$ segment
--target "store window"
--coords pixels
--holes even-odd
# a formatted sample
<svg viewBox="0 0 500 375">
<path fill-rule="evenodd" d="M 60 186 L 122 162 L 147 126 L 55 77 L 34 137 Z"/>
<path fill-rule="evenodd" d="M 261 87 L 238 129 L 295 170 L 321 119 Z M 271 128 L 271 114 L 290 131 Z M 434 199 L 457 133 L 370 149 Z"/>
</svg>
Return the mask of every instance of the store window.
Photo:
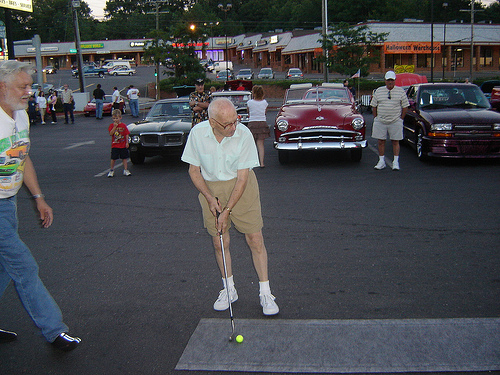
<svg viewBox="0 0 500 375">
<path fill-rule="evenodd" d="M 402 65 L 402 58 L 401 54 L 386 54 L 385 57 L 385 68 L 390 69 L 394 68 L 394 66 L 398 65 Z"/>
<path fill-rule="evenodd" d="M 483 47 L 480 52 L 480 66 L 483 67 L 491 67 L 493 64 L 493 56 L 492 50 L 491 48 Z"/>
</svg>

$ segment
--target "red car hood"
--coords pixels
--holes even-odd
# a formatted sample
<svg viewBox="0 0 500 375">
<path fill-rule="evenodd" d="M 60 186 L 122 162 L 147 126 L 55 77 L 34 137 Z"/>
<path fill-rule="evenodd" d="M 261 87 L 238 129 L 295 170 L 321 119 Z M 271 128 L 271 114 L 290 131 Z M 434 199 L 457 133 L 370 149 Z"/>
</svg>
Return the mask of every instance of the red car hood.
<svg viewBox="0 0 500 375">
<path fill-rule="evenodd" d="M 278 116 L 278 118 L 285 117 L 290 126 L 289 131 L 296 130 L 304 127 L 315 126 L 319 126 L 340 127 L 346 125 L 350 125 L 353 115 L 354 115 L 351 103 L 346 104 L 324 105 L 298 104 L 294 105 L 284 106 Z M 361 114 L 354 117 L 361 117 Z"/>
</svg>

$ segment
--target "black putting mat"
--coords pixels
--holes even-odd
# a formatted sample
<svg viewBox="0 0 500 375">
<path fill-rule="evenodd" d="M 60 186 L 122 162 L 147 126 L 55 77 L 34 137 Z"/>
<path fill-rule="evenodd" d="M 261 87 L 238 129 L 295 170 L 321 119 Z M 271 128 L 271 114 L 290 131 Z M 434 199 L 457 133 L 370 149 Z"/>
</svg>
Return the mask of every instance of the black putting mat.
<svg viewBox="0 0 500 375">
<path fill-rule="evenodd" d="M 227 341 L 232 331 L 229 319 L 202 319 L 190 339 L 176 367 L 179 370 L 290 372 L 336 372 L 340 373 L 359 372 L 416 372 L 500 370 L 500 318 L 460 319 L 374 320 L 276 320 L 236 319 L 236 332 L 245 336 L 242 344 Z"/>
</svg>

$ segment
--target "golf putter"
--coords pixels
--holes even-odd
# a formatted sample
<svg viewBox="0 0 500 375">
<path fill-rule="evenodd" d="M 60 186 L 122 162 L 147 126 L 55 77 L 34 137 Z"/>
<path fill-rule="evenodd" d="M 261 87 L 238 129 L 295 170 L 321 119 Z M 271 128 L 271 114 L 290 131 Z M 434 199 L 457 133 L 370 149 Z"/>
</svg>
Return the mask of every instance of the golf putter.
<svg viewBox="0 0 500 375">
<path fill-rule="evenodd" d="M 225 255 L 222 233 L 219 232 L 220 243 L 221 247 L 223 265 L 225 282 L 225 286 L 227 290 L 227 295 L 229 307 L 230 316 L 232 331 L 231 337 L 230 335 L 229 340 L 231 342 L 234 340 L 235 336 L 235 325 L 232 308 L 231 297 L 230 297 L 228 281 L 227 274 L 227 269 Z M 217 218 L 218 220 L 220 214 L 217 210 Z M 217 202 L 219 202 L 218 198 L 216 196 Z"/>
</svg>

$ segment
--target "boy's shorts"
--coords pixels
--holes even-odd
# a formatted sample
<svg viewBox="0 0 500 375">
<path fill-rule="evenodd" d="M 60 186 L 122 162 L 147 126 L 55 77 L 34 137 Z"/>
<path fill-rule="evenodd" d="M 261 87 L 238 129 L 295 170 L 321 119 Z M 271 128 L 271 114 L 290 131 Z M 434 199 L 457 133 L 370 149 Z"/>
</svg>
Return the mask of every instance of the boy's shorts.
<svg viewBox="0 0 500 375">
<path fill-rule="evenodd" d="M 375 118 L 373 124 L 372 137 L 376 139 L 385 140 L 387 139 L 387 134 L 389 134 L 389 140 L 403 140 L 403 119 L 398 119 L 391 123 L 387 124 L 381 121 L 377 118 Z"/>
<path fill-rule="evenodd" d="M 126 148 L 112 148 L 111 151 L 111 159 L 113 160 L 122 159 L 127 159 L 129 156 L 129 150 Z"/>
<path fill-rule="evenodd" d="M 257 233 L 263 228 L 263 221 L 261 213 L 261 207 L 258 183 L 254 172 L 250 170 L 246 187 L 244 192 L 238 202 L 233 208 L 229 217 L 228 230 L 232 223 L 239 232 L 244 233 Z M 218 198 L 221 206 L 225 207 L 229 199 L 235 185 L 237 178 L 227 181 L 206 181 L 207 185 L 214 197 Z M 209 209 L 208 202 L 200 192 L 199 199 L 202 209 L 204 225 L 210 235 L 213 236 L 219 235 L 216 229 L 216 218 Z"/>
</svg>

